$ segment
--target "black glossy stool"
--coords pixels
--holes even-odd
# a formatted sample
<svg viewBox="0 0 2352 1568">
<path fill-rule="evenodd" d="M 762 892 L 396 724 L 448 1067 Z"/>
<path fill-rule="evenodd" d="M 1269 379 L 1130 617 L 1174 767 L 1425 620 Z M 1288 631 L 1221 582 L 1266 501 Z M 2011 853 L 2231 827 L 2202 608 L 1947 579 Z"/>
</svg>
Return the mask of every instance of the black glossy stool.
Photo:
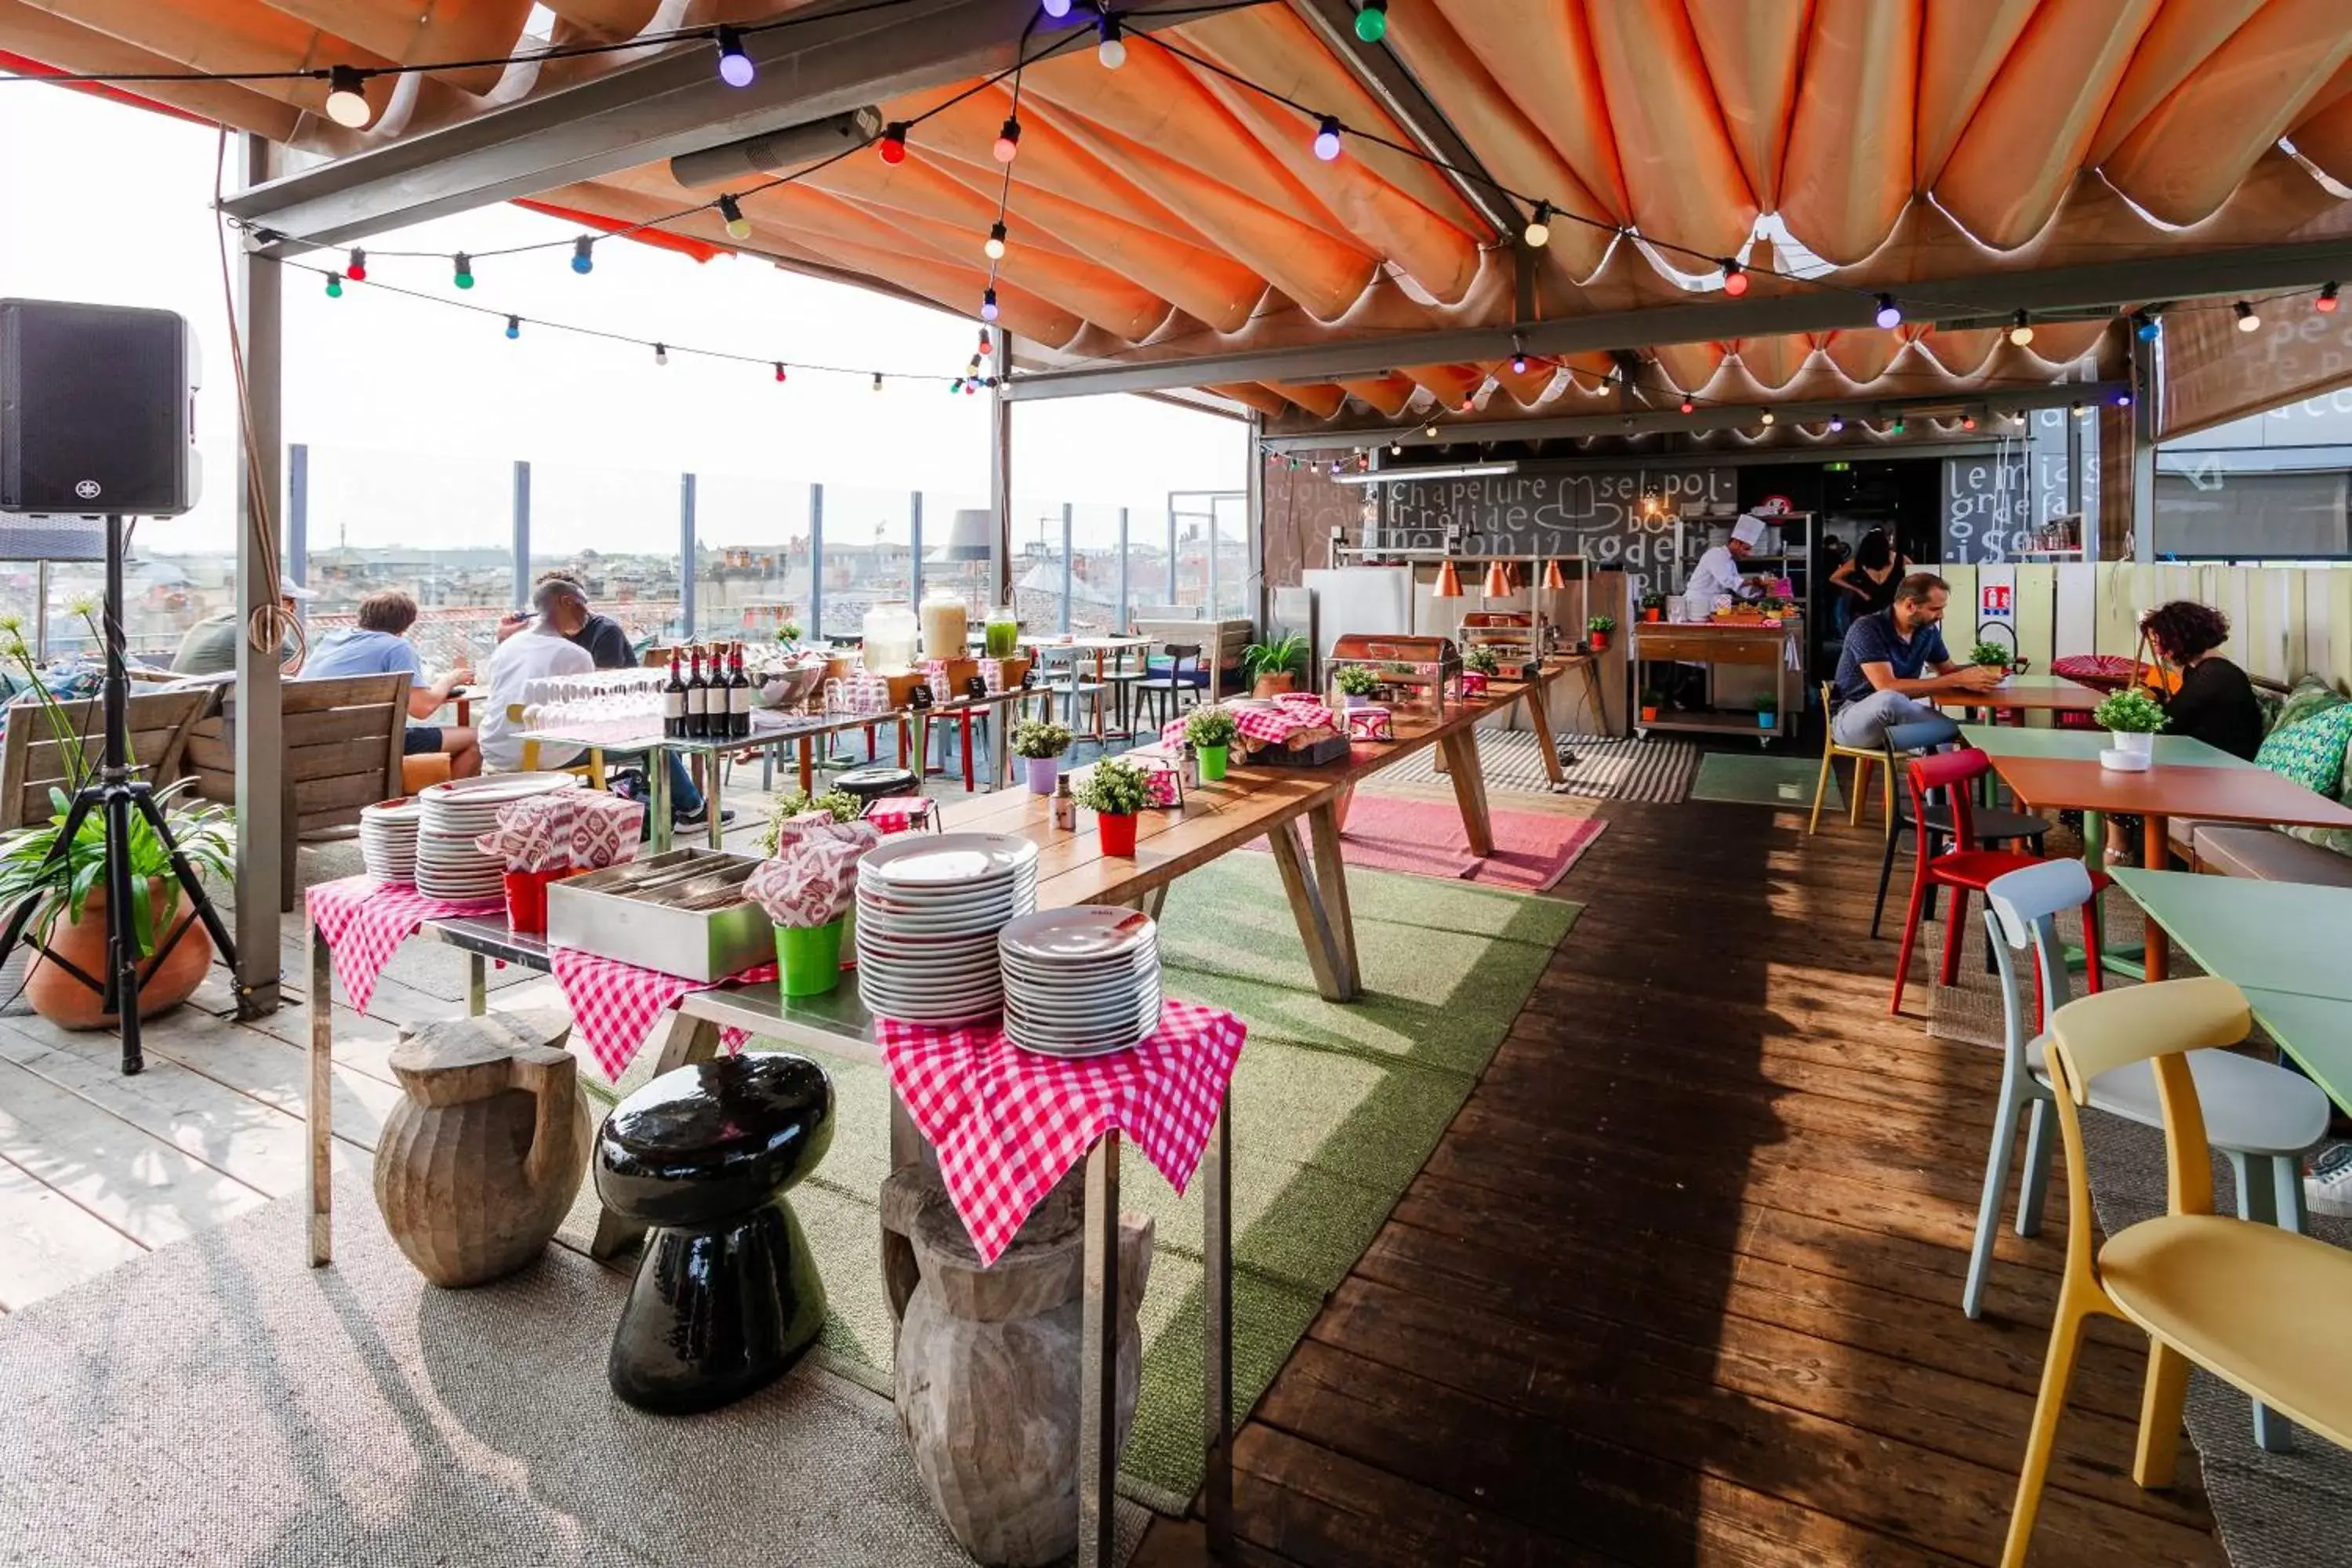
<svg viewBox="0 0 2352 1568">
<path fill-rule="evenodd" d="M 833 782 L 832 788 L 855 797 L 862 810 L 876 800 L 891 796 L 913 795 L 920 793 L 920 784 L 917 773 L 908 768 L 878 764 L 850 770 L 842 773 Z"/>
<path fill-rule="evenodd" d="M 615 1215 L 650 1226 L 640 1265 L 611 1345 L 607 1376 L 614 1393 L 634 1406 L 662 1414 L 689 1414 L 722 1406 L 761 1388 L 789 1370 L 820 1333 L 825 1294 L 797 1218 L 781 1194 L 820 1163 L 832 1137 L 834 1096 L 825 1073 L 808 1058 L 783 1053 L 749 1053 L 674 1069 L 633 1093 L 607 1116 L 597 1135 L 594 1177 L 599 1197 Z"/>
</svg>

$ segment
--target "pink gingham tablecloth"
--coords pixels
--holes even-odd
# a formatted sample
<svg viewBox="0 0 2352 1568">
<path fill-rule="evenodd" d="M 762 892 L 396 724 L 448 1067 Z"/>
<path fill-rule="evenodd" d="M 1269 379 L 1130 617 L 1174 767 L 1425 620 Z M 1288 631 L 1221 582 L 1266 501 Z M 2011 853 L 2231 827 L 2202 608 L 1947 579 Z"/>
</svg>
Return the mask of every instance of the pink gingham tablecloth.
<svg viewBox="0 0 2352 1568">
<path fill-rule="evenodd" d="M 588 1045 L 598 1066 L 609 1080 L 616 1081 L 641 1048 L 655 1021 L 684 995 L 730 982 L 756 983 L 776 977 L 777 966 L 772 960 L 719 982 L 702 982 L 567 948 L 551 948 L 551 971 L 572 1013 L 575 1026 Z M 730 1026 L 721 1030 L 722 1044 L 731 1052 L 740 1049 L 748 1032 Z"/>
<path fill-rule="evenodd" d="M 1223 710 L 1232 715 L 1243 738 L 1254 747 L 1276 747 L 1287 745 L 1295 736 L 1315 730 L 1334 731 L 1337 726 L 1332 711 L 1318 700 L 1310 698 L 1303 701 L 1270 707 L 1252 706 L 1229 707 Z M 1183 740 L 1187 719 L 1177 719 L 1163 725 L 1162 742 L 1172 746 Z"/>
<path fill-rule="evenodd" d="M 429 919 L 504 913 L 504 897 L 471 901 L 447 901 L 426 897 L 411 884 L 385 882 L 362 875 L 314 885 L 306 890 L 307 908 L 312 923 L 327 942 L 352 1007 L 364 1012 L 372 998 L 373 986 L 396 949 Z"/>
<path fill-rule="evenodd" d="M 900 833 L 919 826 L 938 828 L 936 801 L 924 796 L 894 796 L 877 799 L 866 807 L 862 818 L 886 836 Z"/>
<path fill-rule="evenodd" d="M 998 1258 L 1038 1203 L 1101 1136 L 1115 1130 L 1127 1135 L 1181 1196 L 1223 1102 L 1247 1028 L 1229 1012 L 1170 999 L 1155 1033 L 1131 1048 L 1094 1058 L 1065 1058 L 1032 1053 L 1012 1044 L 994 1023 L 955 1028 L 878 1019 L 876 1026 L 891 1080 L 916 1125 L 937 1150 L 945 1186 L 985 1266 Z"/>
<path fill-rule="evenodd" d="M 1373 705 L 1351 707 L 1344 711 L 1350 740 L 1392 740 L 1394 735 L 1391 712 L 1388 708 Z"/>
</svg>

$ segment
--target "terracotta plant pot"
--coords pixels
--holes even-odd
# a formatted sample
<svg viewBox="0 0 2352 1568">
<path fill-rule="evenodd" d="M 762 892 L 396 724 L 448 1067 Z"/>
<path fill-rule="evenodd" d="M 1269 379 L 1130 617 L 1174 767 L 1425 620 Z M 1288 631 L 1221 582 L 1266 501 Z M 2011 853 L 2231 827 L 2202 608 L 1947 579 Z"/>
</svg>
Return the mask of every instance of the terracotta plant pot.
<svg viewBox="0 0 2352 1568">
<path fill-rule="evenodd" d="M 1655 707 L 1643 707 L 1639 710 L 1641 722 L 1647 724 L 1654 723 L 1657 720 L 1659 710 Z"/>
<path fill-rule="evenodd" d="M 1645 622 L 1654 623 L 1661 622 L 1663 618 L 1663 609 L 1656 607 L 1645 607 L 1643 612 L 1643 617 Z"/>
<path fill-rule="evenodd" d="M 1253 687 L 1253 697 L 1264 698 L 1297 690 L 1297 676 L 1291 672 L 1279 672 L 1262 675 L 1257 678 Z"/>
<path fill-rule="evenodd" d="M 210 939 L 184 893 L 178 900 L 175 926 L 186 928 L 157 966 L 151 958 L 141 965 L 140 1016 L 147 1018 L 185 1001 L 202 982 L 215 952 Z M 58 964 L 37 955 L 27 973 L 24 994 L 39 1016 L 60 1027 L 78 1029 L 109 1028 L 119 1023 L 116 1015 L 103 1011 L 100 995 Z M 102 979 L 106 963 L 105 903 L 103 890 L 92 890 L 79 922 L 60 918 L 53 927 L 47 945 L 73 966 L 95 979 Z M 151 878 L 149 887 L 152 907 L 161 908 L 164 881 Z"/>
</svg>

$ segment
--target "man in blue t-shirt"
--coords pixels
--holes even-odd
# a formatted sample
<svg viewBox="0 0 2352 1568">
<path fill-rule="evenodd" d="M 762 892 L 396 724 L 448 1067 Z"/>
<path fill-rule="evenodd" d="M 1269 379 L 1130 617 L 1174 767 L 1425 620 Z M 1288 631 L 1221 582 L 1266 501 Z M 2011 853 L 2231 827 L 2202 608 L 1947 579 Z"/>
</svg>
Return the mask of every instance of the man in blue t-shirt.
<svg viewBox="0 0 2352 1568">
<path fill-rule="evenodd" d="M 1939 630 L 1949 593 L 1948 584 L 1932 574 L 1916 573 L 1903 579 L 1889 607 L 1854 619 L 1846 634 L 1832 689 L 1832 734 L 1840 745 L 1874 749 L 1882 745 L 1888 727 L 1935 716 L 1936 710 L 1917 699 L 1988 689 L 1999 683 L 2004 672 L 1993 668 L 1956 666 L 1949 657 Z"/>
<path fill-rule="evenodd" d="M 356 626 L 329 630 L 309 655 L 301 673 L 306 679 L 402 672 L 412 676 L 407 709 L 411 721 L 425 721 L 449 700 L 451 692 L 471 676 L 464 662 L 437 681 L 425 684 L 418 651 L 404 635 L 417 619 L 417 606 L 410 595 L 394 589 L 370 595 L 359 605 Z M 470 727 L 410 722 L 405 733 L 404 754 L 448 753 L 452 777 L 468 777 L 481 773 L 482 760 L 476 731 Z"/>
</svg>

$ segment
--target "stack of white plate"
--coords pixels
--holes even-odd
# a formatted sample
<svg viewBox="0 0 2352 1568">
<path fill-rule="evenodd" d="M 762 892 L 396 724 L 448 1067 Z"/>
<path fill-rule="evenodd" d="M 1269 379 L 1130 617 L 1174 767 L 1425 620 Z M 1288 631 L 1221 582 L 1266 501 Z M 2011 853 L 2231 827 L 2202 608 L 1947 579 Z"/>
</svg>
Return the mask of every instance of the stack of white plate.
<svg viewBox="0 0 2352 1568">
<path fill-rule="evenodd" d="M 916 1023 L 957 1024 L 993 1017 L 1003 1005 L 996 934 L 1009 921 L 1035 909 L 1037 847 L 1031 840 L 1012 834 L 903 834 L 874 848 L 859 862 L 856 931 L 860 995 L 869 1009 L 878 1016 Z"/>
<path fill-rule="evenodd" d="M 407 883 L 415 881 L 421 808 L 414 796 L 362 807 L 360 817 L 359 837 L 366 874 L 380 881 Z"/>
<path fill-rule="evenodd" d="M 1126 1049 L 1155 1030 L 1161 1013 L 1160 960 L 1155 921 L 1137 910 L 1111 906 L 1081 905 L 1032 914 L 1007 923 L 999 939 L 1006 1036 L 1016 1045 L 1041 1053 L 1070 1057 L 1092 1056 Z"/>
<path fill-rule="evenodd" d="M 578 787 L 583 782 L 579 775 L 552 771 L 478 776 L 430 786 L 416 797 L 421 816 L 416 837 L 415 879 L 419 891 L 435 900 L 468 900 L 499 897 L 503 890 L 504 862 L 482 852 L 475 842 L 478 837 L 496 830 L 499 809 L 509 803 L 557 789 Z"/>
</svg>

